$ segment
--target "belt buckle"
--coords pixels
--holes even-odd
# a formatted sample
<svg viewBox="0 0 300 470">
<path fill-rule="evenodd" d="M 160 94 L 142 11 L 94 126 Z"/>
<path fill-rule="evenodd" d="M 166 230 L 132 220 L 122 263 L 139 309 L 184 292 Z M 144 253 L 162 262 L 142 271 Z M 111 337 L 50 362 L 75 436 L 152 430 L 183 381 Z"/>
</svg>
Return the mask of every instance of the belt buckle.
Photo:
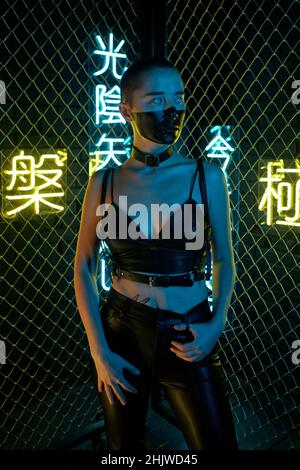
<svg viewBox="0 0 300 470">
<path fill-rule="evenodd" d="M 182 323 L 183 319 L 181 316 L 177 317 L 172 316 L 172 312 L 166 314 L 166 312 L 162 313 L 160 310 L 158 314 L 158 319 L 160 327 L 169 329 L 173 327 L 175 325 Z"/>
<path fill-rule="evenodd" d="M 184 283 L 184 285 L 191 286 L 194 284 L 194 280 L 195 280 L 193 276 L 192 277 L 193 271 L 191 271 L 185 275 L 183 275 L 183 280 L 187 282 Z"/>
</svg>

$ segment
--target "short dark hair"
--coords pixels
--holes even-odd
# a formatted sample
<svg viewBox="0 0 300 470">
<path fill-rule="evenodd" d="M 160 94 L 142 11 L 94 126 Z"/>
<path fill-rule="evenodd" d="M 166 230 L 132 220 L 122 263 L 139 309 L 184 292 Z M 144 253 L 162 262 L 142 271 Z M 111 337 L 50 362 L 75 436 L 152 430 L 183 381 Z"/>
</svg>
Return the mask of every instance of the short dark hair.
<svg viewBox="0 0 300 470">
<path fill-rule="evenodd" d="M 120 84 L 121 98 L 121 103 L 131 103 L 131 99 L 132 91 L 139 86 L 139 79 L 143 73 L 157 68 L 170 68 L 175 70 L 179 73 L 177 69 L 171 62 L 164 58 L 160 57 L 148 57 L 141 59 L 131 65 L 124 73 L 121 78 Z"/>
</svg>

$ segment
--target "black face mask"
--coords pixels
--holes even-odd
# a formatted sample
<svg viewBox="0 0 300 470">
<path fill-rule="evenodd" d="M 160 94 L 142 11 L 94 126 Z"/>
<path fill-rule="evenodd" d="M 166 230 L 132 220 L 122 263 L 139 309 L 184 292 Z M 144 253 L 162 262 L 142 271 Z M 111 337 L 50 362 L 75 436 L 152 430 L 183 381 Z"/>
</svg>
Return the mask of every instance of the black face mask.
<svg viewBox="0 0 300 470">
<path fill-rule="evenodd" d="M 185 116 L 185 110 L 177 110 L 174 106 L 163 111 L 145 112 L 131 112 L 134 118 L 134 122 L 138 132 L 142 136 L 152 141 L 163 144 L 174 144 L 179 138 L 181 134 Z"/>
</svg>

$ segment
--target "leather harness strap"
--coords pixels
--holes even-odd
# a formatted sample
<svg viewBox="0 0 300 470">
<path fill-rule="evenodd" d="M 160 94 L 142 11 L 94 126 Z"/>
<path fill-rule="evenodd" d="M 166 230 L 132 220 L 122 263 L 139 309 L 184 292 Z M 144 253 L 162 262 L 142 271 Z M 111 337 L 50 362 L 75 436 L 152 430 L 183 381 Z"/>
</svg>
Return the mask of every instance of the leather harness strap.
<svg viewBox="0 0 300 470">
<path fill-rule="evenodd" d="M 199 172 L 199 184 L 202 201 L 204 205 L 205 237 L 205 248 L 208 262 L 207 263 L 207 274 L 199 270 L 198 266 L 203 255 L 203 251 L 202 250 L 195 255 L 194 268 L 189 272 L 182 275 L 152 275 L 133 272 L 122 269 L 118 266 L 110 255 L 109 256 L 112 260 L 112 267 L 111 274 L 121 278 L 121 277 L 145 283 L 151 286 L 168 286 L 175 285 L 192 286 L 196 280 L 205 279 L 210 279 L 211 269 L 210 242 L 211 238 L 211 226 L 209 223 L 208 202 L 207 195 L 203 162 L 201 157 L 197 161 Z M 101 204 L 105 203 L 105 199 L 108 177 L 113 168 L 109 168 L 104 172 L 101 195 Z M 104 243 L 104 251 L 107 249 Z"/>
<path fill-rule="evenodd" d="M 150 286 L 169 286 L 173 285 L 192 286 L 194 282 L 196 275 L 193 276 L 194 271 L 192 271 L 183 275 L 153 275 L 137 273 L 121 269 L 118 265 L 113 264 L 112 270 L 112 274 L 119 278 L 123 277 L 124 278 L 129 279 L 148 284 Z M 197 274 L 197 279 L 205 279 L 205 274 L 199 271 Z"/>
</svg>

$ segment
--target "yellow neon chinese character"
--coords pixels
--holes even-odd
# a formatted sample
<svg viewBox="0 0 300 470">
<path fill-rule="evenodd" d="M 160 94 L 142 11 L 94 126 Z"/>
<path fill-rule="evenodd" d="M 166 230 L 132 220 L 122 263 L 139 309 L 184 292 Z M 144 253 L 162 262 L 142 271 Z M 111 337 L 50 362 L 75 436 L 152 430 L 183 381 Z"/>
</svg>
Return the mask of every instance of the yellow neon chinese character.
<svg viewBox="0 0 300 470">
<path fill-rule="evenodd" d="M 262 167 L 263 169 L 267 168 L 267 176 L 259 179 L 259 181 L 268 183 L 258 207 L 260 211 L 267 210 L 267 225 L 274 223 L 274 218 L 276 224 L 294 226 L 300 226 L 300 164 L 299 160 L 295 160 L 295 168 L 284 168 L 284 162 L 282 159 L 274 162 L 268 162 L 266 167 Z M 293 215 L 288 215 L 283 213 L 293 211 Z M 288 176 L 292 181 L 285 180 Z M 274 208 L 274 202 L 276 203 Z"/>
<path fill-rule="evenodd" d="M 4 199 L 8 207 L 7 201 L 14 201 L 14 206 L 19 201 L 24 203 L 12 209 L 3 211 L 5 217 L 12 217 L 33 204 L 36 215 L 40 213 L 40 205 L 43 204 L 57 211 L 62 211 L 64 207 L 49 200 L 55 198 L 61 197 L 65 194 L 62 189 L 62 185 L 59 181 L 63 173 L 62 169 L 67 156 L 66 151 L 59 151 L 55 154 L 42 154 L 38 163 L 32 155 L 24 155 L 24 151 L 21 151 L 19 155 L 12 157 L 11 170 L 4 170 L 4 174 L 11 175 L 10 183 L 5 189 Z"/>
</svg>

